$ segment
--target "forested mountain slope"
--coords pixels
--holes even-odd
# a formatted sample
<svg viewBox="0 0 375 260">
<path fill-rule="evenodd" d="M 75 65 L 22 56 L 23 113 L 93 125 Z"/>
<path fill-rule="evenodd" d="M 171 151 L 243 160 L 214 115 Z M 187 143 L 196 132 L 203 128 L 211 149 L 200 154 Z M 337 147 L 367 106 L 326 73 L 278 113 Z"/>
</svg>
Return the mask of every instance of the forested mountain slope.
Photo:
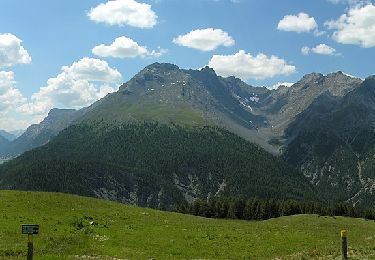
<svg viewBox="0 0 375 260">
<path fill-rule="evenodd" d="M 154 123 L 111 125 L 104 122 L 74 125 L 61 132 L 57 137 L 44 146 L 30 151 L 0 167 L 0 188 L 45 191 L 56 191 L 93 196 L 145 206 L 173 209 L 179 205 L 192 201 L 197 198 L 205 199 L 214 196 L 225 196 L 317 200 L 315 190 L 301 174 L 264 150 L 225 130 L 214 127 L 186 127 L 175 125 L 166 125 Z"/>
</svg>

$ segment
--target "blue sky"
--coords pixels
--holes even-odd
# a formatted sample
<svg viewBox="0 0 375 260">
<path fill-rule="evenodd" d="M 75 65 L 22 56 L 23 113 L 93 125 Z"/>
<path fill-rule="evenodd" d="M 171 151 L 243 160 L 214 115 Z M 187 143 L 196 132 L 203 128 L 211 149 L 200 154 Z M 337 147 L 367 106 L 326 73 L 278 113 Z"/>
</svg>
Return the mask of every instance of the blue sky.
<svg viewBox="0 0 375 260">
<path fill-rule="evenodd" d="M 128 80 L 144 67 L 154 62 L 171 62 L 183 68 L 199 68 L 208 64 L 223 76 L 234 75 L 255 86 L 271 86 L 279 82 L 296 82 L 305 74 L 313 72 L 329 73 L 340 70 L 352 75 L 364 78 L 374 73 L 373 61 L 375 56 L 375 10 L 374 1 L 343 0 L 236 0 L 193 0 L 189 1 L 169 0 L 116 0 L 115 6 L 104 0 L 32 0 L 2 0 L 0 4 L 0 103 L 0 129 L 12 130 L 26 127 L 31 123 L 39 122 L 52 107 L 67 108 L 79 108 L 90 104 L 107 93 L 115 91 L 120 83 Z"/>
</svg>

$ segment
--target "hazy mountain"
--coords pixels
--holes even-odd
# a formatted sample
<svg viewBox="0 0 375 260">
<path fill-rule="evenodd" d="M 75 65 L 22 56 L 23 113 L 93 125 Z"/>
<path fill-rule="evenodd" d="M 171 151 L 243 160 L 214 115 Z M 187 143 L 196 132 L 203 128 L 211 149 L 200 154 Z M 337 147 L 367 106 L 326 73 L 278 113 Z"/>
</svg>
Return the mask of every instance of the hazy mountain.
<svg viewBox="0 0 375 260">
<path fill-rule="evenodd" d="M 4 136 L 0 135 L 0 147 L 8 145 L 10 141 L 6 138 Z"/>
<path fill-rule="evenodd" d="M 0 135 L 0 152 L 2 149 L 6 149 L 8 146 L 10 142 L 7 138 L 2 135 Z M 3 163 L 3 159 L 5 159 L 4 157 L 0 156 L 0 164 Z"/>
<path fill-rule="evenodd" d="M 15 138 L 16 140 L 16 136 L 11 133 L 4 130 L 0 130 L 0 136 L 1 136 L 10 141 L 14 140 Z"/>
<path fill-rule="evenodd" d="M 15 138 L 15 139 L 22 135 L 25 131 L 25 129 L 18 129 L 20 130 L 9 131 L 9 133 L 13 135 Z"/>
<path fill-rule="evenodd" d="M 68 109 L 52 109 L 49 113 L 47 117 L 39 124 L 32 125 L 20 136 L 16 139 L 1 148 L 0 149 L 0 156 L 4 158 L 16 156 L 24 152 L 40 146 L 46 143 L 55 136 L 62 130 L 71 124 L 71 123 L 76 117 L 76 110 Z"/>
</svg>

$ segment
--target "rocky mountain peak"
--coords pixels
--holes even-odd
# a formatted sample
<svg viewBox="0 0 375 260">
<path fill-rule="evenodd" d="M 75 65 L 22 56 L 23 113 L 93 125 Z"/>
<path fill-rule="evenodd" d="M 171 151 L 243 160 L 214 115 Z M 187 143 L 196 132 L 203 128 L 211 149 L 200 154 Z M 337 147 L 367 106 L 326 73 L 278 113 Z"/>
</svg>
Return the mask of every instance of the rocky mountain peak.
<svg viewBox="0 0 375 260">
<path fill-rule="evenodd" d="M 146 73 L 161 73 L 165 72 L 170 71 L 180 70 L 180 68 L 176 65 L 169 63 L 160 63 L 156 62 L 144 68 L 141 72 Z"/>
<path fill-rule="evenodd" d="M 306 83 L 304 84 L 311 82 L 316 82 L 318 80 L 322 79 L 324 77 L 323 74 L 319 73 L 312 73 L 304 75 L 300 81 L 298 82 L 302 83 Z"/>
<path fill-rule="evenodd" d="M 201 72 L 212 75 L 217 76 L 217 75 L 213 68 L 208 67 L 210 66 L 206 66 L 200 70 Z"/>
<path fill-rule="evenodd" d="M 317 96 L 325 91 L 329 91 L 332 95 L 337 96 L 343 96 L 360 85 L 363 81 L 361 79 L 349 76 L 341 71 L 330 73 L 331 74 L 324 75 L 320 73 L 313 73 L 305 75 L 302 79 L 292 86 L 292 91 L 298 91 L 311 92 L 310 95 Z"/>
<path fill-rule="evenodd" d="M 50 110 L 48 114 L 48 117 L 51 117 L 58 116 L 66 114 L 70 114 L 76 111 L 75 109 L 66 109 L 54 108 Z"/>
<path fill-rule="evenodd" d="M 375 75 L 373 75 L 368 77 L 367 77 L 364 82 L 365 82 L 366 84 L 371 83 L 373 86 L 375 82 Z"/>
<path fill-rule="evenodd" d="M 75 109 L 64 109 L 54 108 L 50 110 L 46 118 L 42 121 L 41 125 L 43 125 L 46 127 L 47 127 L 52 124 L 56 124 L 54 123 L 59 122 L 62 120 L 64 121 L 66 120 L 70 121 L 70 117 L 71 119 L 76 111 Z"/>
<path fill-rule="evenodd" d="M 337 71 L 337 72 L 330 73 L 325 76 L 326 79 L 330 79 L 338 81 L 346 81 L 357 80 L 362 81 L 359 78 L 352 76 L 341 71 Z"/>
<path fill-rule="evenodd" d="M 120 92 L 125 90 L 129 92 L 138 93 L 148 91 L 151 89 L 155 89 L 166 85 L 171 82 L 175 82 L 175 79 L 182 77 L 183 70 L 182 70 L 177 66 L 173 64 L 167 63 L 153 63 L 142 70 L 136 75 L 126 83 L 122 84 L 119 88 Z"/>
<path fill-rule="evenodd" d="M 47 129 L 60 128 L 61 125 L 64 125 L 63 129 L 64 128 L 74 119 L 74 115 L 76 111 L 75 109 L 62 109 L 54 108 L 50 110 L 48 114 L 40 124 L 31 125 L 26 131 L 24 134 L 27 135 L 31 135 L 33 136 L 39 134 L 43 129 Z"/>
</svg>

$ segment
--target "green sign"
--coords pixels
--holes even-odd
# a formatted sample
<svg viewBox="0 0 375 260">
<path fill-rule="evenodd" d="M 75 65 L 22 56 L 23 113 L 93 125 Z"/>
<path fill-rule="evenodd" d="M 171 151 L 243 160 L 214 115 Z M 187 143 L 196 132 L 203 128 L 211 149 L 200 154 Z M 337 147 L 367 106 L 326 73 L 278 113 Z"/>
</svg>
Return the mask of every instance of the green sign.
<svg viewBox="0 0 375 260">
<path fill-rule="evenodd" d="M 24 224 L 26 225 L 22 225 L 22 234 L 38 234 L 39 232 L 39 225 L 34 225 Z"/>
</svg>

